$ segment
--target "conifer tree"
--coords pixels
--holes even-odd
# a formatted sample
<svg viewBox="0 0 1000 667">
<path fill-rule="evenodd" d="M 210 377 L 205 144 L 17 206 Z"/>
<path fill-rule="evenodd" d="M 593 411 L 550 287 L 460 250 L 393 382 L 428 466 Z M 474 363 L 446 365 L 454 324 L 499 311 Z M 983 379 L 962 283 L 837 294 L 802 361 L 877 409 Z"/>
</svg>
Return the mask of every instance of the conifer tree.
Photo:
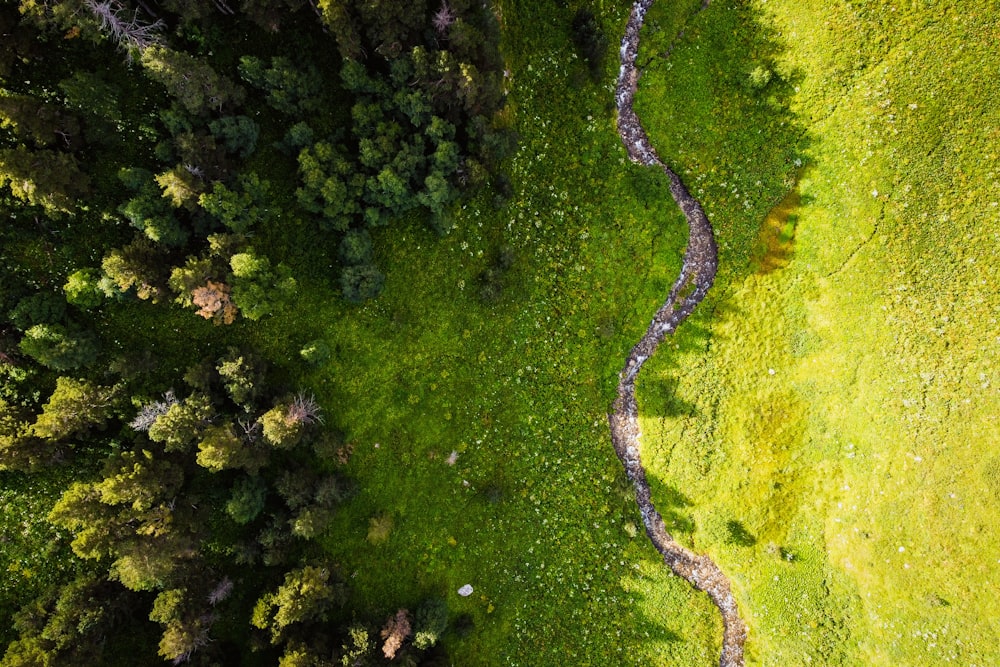
<svg viewBox="0 0 1000 667">
<path fill-rule="evenodd" d="M 152 46 L 142 51 L 141 61 L 149 77 L 165 86 L 168 92 L 193 116 L 206 115 L 210 112 L 238 106 L 246 95 L 243 89 L 226 77 L 217 73 L 206 60 L 181 51 L 174 50 L 160 46 Z"/>
<path fill-rule="evenodd" d="M 42 207 L 50 214 L 74 212 L 76 200 L 89 191 L 90 183 L 89 178 L 81 172 L 74 157 L 66 153 L 45 149 L 30 151 L 22 146 L 14 149 L 0 149 L 0 187 L 7 185 L 15 197 L 29 204 Z"/>
<path fill-rule="evenodd" d="M 77 435 L 91 428 L 103 426 L 112 413 L 114 389 L 97 385 L 85 380 L 78 380 L 66 377 L 59 377 L 56 382 L 56 387 L 31 429 L 35 436 L 49 440 L 61 440 L 73 435 Z"/>
</svg>

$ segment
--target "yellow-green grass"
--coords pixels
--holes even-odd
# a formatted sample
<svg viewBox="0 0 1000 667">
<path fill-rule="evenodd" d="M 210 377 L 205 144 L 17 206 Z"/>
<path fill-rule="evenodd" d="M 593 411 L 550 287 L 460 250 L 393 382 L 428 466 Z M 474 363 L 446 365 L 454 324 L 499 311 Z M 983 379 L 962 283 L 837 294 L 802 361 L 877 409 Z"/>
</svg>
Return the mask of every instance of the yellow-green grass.
<svg viewBox="0 0 1000 667">
<path fill-rule="evenodd" d="M 712 554 L 731 577 L 752 631 L 747 651 L 752 664 L 997 664 L 998 637 L 998 484 L 1000 300 L 995 275 L 1000 262 L 1000 189 L 995 174 L 1000 98 L 992 79 L 999 66 L 997 14 L 989 2 L 887 4 L 772 1 L 755 4 L 753 14 L 782 45 L 768 65 L 796 87 L 789 100 L 795 126 L 805 130 L 802 178 L 766 207 L 721 222 L 723 177 L 710 171 L 704 183 L 706 209 L 714 213 L 724 248 L 731 235 L 763 244 L 727 270 L 690 328 L 681 327 L 674 355 L 657 358 L 640 390 L 646 457 L 663 486 L 681 489 L 691 502 L 692 544 Z M 694 93 L 676 89 L 682 62 L 698 62 L 698 33 L 691 30 L 672 55 L 673 71 L 643 78 L 639 95 L 644 106 L 668 110 Z M 653 111 L 643 118 L 657 148 L 676 140 L 678 118 Z M 705 166 L 740 158 L 707 142 L 691 161 Z M 707 26 L 733 8 L 715 2 L 695 20 Z M 749 164 L 739 179 L 754 182 L 756 165 Z"/>
</svg>

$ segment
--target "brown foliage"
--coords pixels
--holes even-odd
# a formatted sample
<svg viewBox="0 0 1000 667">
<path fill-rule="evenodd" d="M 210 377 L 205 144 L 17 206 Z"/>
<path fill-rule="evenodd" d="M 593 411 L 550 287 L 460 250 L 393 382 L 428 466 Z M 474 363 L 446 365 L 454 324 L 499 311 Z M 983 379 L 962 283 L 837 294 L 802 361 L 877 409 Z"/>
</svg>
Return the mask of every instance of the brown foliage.
<svg viewBox="0 0 1000 667">
<path fill-rule="evenodd" d="M 205 285 L 192 289 L 192 299 L 194 304 L 200 308 L 196 313 L 206 319 L 213 319 L 216 324 L 230 324 L 234 322 L 238 311 L 237 307 L 232 302 L 230 298 L 231 288 L 224 283 L 209 280 Z"/>
<path fill-rule="evenodd" d="M 405 609 L 400 609 L 394 616 L 389 618 L 385 626 L 381 631 L 381 637 L 386 640 L 382 648 L 384 656 L 390 660 L 394 658 L 405 640 L 412 634 L 409 611 Z"/>
</svg>

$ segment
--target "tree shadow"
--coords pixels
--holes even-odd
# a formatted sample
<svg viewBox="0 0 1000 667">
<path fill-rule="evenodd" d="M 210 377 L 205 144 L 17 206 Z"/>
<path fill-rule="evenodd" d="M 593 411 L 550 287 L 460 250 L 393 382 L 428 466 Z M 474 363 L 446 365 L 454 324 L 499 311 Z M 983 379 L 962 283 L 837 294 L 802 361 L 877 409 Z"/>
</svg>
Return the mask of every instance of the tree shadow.
<svg viewBox="0 0 1000 667">
<path fill-rule="evenodd" d="M 814 198 L 810 195 L 802 195 L 799 189 L 799 182 L 810 169 L 810 165 L 804 165 L 795 172 L 793 185 L 777 204 L 773 206 L 766 216 L 760 228 L 757 244 L 751 256 L 751 270 L 765 275 L 787 267 L 794 254 L 797 227 L 800 221 L 799 210 L 810 203 Z"/>
<path fill-rule="evenodd" d="M 720 252 L 720 265 L 741 274 L 754 270 L 751 261 L 768 214 L 793 189 L 801 174 L 810 139 L 803 124 L 791 110 L 791 102 L 804 75 L 788 68 L 781 62 L 785 47 L 774 27 L 761 20 L 762 12 L 748 3 L 714 2 L 706 7 L 686 8 L 660 3 L 653 4 L 643 29 L 639 63 L 643 66 L 635 108 L 661 159 L 674 169 L 703 206 L 714 226 Z M 785 238 L 772 259 L 779 266 L 790 258 L 790 249 Z M 787 234 L 785 217 L 778 231 Z"/>
</svg>

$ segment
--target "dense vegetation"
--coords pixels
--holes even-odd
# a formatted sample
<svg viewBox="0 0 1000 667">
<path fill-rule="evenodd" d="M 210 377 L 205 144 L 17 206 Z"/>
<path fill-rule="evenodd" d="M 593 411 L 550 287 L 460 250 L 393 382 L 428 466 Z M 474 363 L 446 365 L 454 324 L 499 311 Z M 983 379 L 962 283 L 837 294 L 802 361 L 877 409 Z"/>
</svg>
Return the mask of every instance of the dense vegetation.
<svg viewBox="0 0 1000 667">
<path fill-rule="evenodd" d="M 385 278 L 374 260 L 371 233 L 414 211 L 440 234 L 451 229 L 449 211 L 463 194 L 485 185 L 513 144 L 513 135 L 497 122 L 503 101 L 496 18 L 489 10 L 457 1 L 434 9 L 421 3 L 338 3 L 312 11 L 296 2 L 137 4 L 71 0 L 53 3 L 3 3 L 0 12 L 6 43 L 0 70 L 0 185 L 3 189 L 2 363 L 0 469 L 16 502 L 30 502 L 21 546 L 7 550 L 12 581 L 4 587 L 5 665 L 121 663 L 162 659 L 236 663 L 329 664 L 406 656 L 410 662 L 432 661 L 449 612 L 437 594 L 392 616 L 383 636 L 349 608 L 343 575 L 315 538 L 326 532 L 335 508 L 357 487 L 342 470 L 345 447 L 336 421 L 296 379 L 309 366 L 322 367 L 331 353 L 324 340 L 303 341 L 300 363 L 268 364 L 242 320 L 254 322 L 293 308 L 300 282 L 335 284 L 345 301 L 360 302 L 378 296 Z M 206 330 L 169 305 L 173 303 L 231 331 Z M 31 552 L 53 537 L 42 562 Z M 307 262 L 283 261 L 301 252 Z"/>
<path fill-rule="evenodd" d="M 615 44 L 627 16 L 627 3 L 278 1 L 24 1 L 0 3 L 0 335 L 1 665 L 155 664 L 165 659 L 207 664 L 715 664 L 720 630 L 712 607 L 666 570 L 647 542 L 607 435 L 606 415 L 620 365 L 676 277 L 685 230 L 659 175 L 627 164 L 611 115 Z M 682 174 L 716 226 L 723 269 L 710 295 L 638 387 L 654 499 L 678 538 L 711 555 L 731 577 L 750 629 L 748 661 L 758 665 L 996 663 L 994 581 L 999 463 L 983 447 L 996 439 L 996 211 L 993 16 L 989 3 L 885 4 L 775 0 L 657 3 L 646 23 L 637 109 L 660 155 Z"/>
</svg>

